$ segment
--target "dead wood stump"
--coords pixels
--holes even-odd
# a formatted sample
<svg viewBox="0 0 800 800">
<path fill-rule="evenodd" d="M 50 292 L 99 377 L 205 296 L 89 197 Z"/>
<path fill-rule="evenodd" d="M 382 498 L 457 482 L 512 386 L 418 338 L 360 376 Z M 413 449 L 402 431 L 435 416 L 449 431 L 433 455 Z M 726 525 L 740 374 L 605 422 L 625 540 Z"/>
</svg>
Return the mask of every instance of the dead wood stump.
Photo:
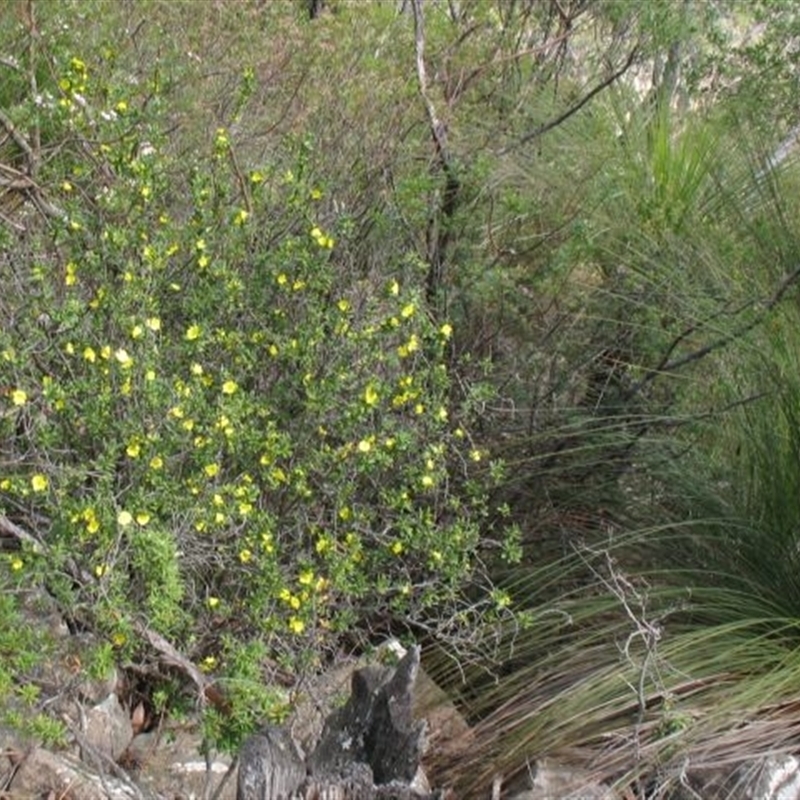
<svg viewBox="0 0 800 800">
<path fill-rule="evenodd" d="M 394 669 L 383 667 L 369 667 L 356 671 L 352 676 L 351 695 L 345 705 L 329 716 L 314 752 L 304 760 L 287 730 L 272 725 L 248 740 L 241 750 L 237 794 L 237 800 L 436 800 L 442 796 L 420 787 L 420 763 L 425 743 L 425 721 L 414 721 L 412 711 L 412 690 L 419 667 L 419 647 L 410 650 Z"/>
</svg>

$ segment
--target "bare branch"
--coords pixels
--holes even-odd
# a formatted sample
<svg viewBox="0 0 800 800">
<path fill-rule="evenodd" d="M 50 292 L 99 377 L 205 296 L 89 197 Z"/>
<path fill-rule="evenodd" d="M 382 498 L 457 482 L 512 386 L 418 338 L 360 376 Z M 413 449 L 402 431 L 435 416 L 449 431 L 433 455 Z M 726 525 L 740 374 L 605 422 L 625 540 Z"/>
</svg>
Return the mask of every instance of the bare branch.
<svg viewBox="0 0 800 800">
<path fill-rule="evenodd" d="M 698 349 L 674 359 L 670 358 L 682 341 L 723 312 L 718 312 L 702 323 L 694 323 L 679 334 L 670 344 L 658 364 L 651 368 L 641 380 L 631 386 L 626 393 L 626 399 L 631 399 L 660 375 L 678 370 L 705 357 L 713 352 L 726 346 L 739 339 L 763 323 L 783 298 L 786 293 L 800 278 L 800 265 L 784 278 L 773 293 L 763 304 L 761 312 L 729 333 Z M 748 302 L 731 312 L 734 316 L 751 306 L 753 302 Z"/>
<path fill-rule="evenodd" d="M 412 0 L 412 6 L 414 18 L 415 44 L 417 74 L 421 97 L 425 106 L 432 133 L 440 160 L 444 163 L 448 160 L 448 151 L 446 127 L 438 117 L 428 93 L 427 75 L 424 57 L 425 44 L 424 25 L 421 0 Z"/>
<path fill-rule="evenodd" d="M 32 534 L 10 520 L 4 515 L 0 515 L 0 534 L 4 534 L 10 536 L 19 541 L 31 545 L 36 552 L 40 552 L 43 546 L 41 542 Z"/>
<path fill-rule="evenodd" d="M 436 158 L 445 178 L 445 183 L 440 199 L 431 211 L 427 233 L 427 261 L 429 266 L 426 284 L 426 298 L 431 309 L 435 309 L 443 282 L 445 258 L 451 234 L 450 225 L 460 200 L 461 185 L 453 165 L 448 145 L 446 126 L 438 116 L 429 95 L 424 54 L 425 48 L 424 22 L 422 10 L 422 0 L 412 0 L 414 23 L 417 74 L 420 94 L 425 106 L 435 148 Z"/>
<path fill-rule="evenodd" d="M 167 640 L 155 631 L 140 622 L 134 621 L 134 629 L 141 636 L 160 654 L 164 663 L 177 668 L 191 680 L 197 688 L 202 702 L 209 702 L 218 710 L 224 712 L 229 711 L 229 705 L 222 691 L 202 673 L 198 667 L 180 652 Z"/>
<path fill-rule="evenodd" d="M 638 52 L 638 45 L 630 53 L 624 64 L 586 94 L 580 100 L 554 119 L 536 128 L 523 136 L 513 144 L 503 149 L 500 154 L 505 154 L 516 148 L 526 144 L 560 125 L 579 111 L 586 105 L 598 94 L 617 80 L 632 66 Z"/>
<path fill-rule="evenodd" d="M 26 158 L 29 176 L 35 174 L 35 155 L 29 143 L 19 131 L 9 116 L 0 108 L 0 123 L 20 149 Z"/>
</svg>

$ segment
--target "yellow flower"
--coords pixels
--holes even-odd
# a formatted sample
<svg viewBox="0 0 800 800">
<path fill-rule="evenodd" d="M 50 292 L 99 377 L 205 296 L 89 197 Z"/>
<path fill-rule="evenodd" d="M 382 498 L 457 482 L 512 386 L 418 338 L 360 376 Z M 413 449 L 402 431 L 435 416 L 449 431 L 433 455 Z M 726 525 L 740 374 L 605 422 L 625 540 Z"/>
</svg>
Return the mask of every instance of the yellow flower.
<svg viewBox="0 0 800 800">
<path fill-rule="evenodd" d="M 378 393 L 372 385 L 368 385 L 364 393 L 364 401 L 366 405 L 371 407 L 376 405 L 378 401 Z"/>
<path fill-rule="evenodd" d="M 213 609 L 218 607 L 220 602 L 219 598 L 212 596 L 207 598 L 206 602 L 209 608 Z"/>
<path fill-rule="evenodd" d="M 16 389 L 11 392 L 11 397 L 13 405 L 18 406 L 24 405 L 27 401 L 27 394 L 24 390 L 20 389 Z"/>
<path fill-rule="evenodd" d="M 403 307 L 401 311 L 401 316 L 404 318 L 410 318 L 415 312 L 415 307 L 414 303 L 409 303 Z"/>
<path fill-rule="evenodd" d="M 400 288 L 399 284 L 397 280 L 393 280 L 389 286 L 389 294 L 393 296 L 397 296 L 399 294 Z"/>
<path fill-rule="evenodd" d="M 120 511 L 117 517 L 117 523 L 122 527 L 126 527 L 132 524 L 133 520 L 133 515 L 129 512 L 124 510 Z"/>
<path fill-rule="evenodd" d="M 421 479 L 421 483 L 423 487 L 428 488 L 432 487 L 435 482 L 433 476 L 426 474 Z"/>
<path fill-rule="evenodd" d="M 120 632 L 115 632 L 112 636 L 112 643 L 118 647 L 122 647 L 127 641 L 127 637 L 124 633 Z"/>
<path fill-rule="evenodd" d="M 94 570 L 96 577 L 101 578 L 107 571 L 108 567 L 104 564 L 98 564 Z"/>
<path fill-rule="evenodd" d="M 226 380 L 222 385 L 222 390 L 223 394 L 229 395 L 233 395 L 237 391 L 238 387 L 237 383 L 232 380 Z"/>
<path fill-rule="evenodd" d="M 404 547 L 403 543 L 399 541 L 395 541 L 391 547 L 391 552 L 395 555 L 400 555 L 404 552 Z"/>
<path fill-rule="evenodd" d="M 264 176 L 261 172 L 257 171 L 252 171 L 249 177 L 250 182 L 255 185 L 262 183 L 264 180 Z"/>
<path fill-rule="evenodd" d="M 445 339 L 449 339 L 453 332 L 452 324 L 446 323 L 440 327 L 440 333 Z"/>
<path fill-rule="evenodd" d="M 208 478 L 212 478 L 216 476 L 219 472 L 219 465 L 215 463 L 209 463 L 204 468 L 204 472 Z"/>
<path fill-rule="evenodd" d="M 294 616 L 289 619 L 288 626 L 291 632 L 297 635 L 302 634 L 305 628 L 305 623 L 300 619 Z"/>
<path fill-rule="evenodd" d="M 124 113 L 128 110 L 128 105 L 126 101 L 122 100 L 116 104 L 115 108 L 118 113 Z"/>
<path fill-rule="evenodd" d="M 216 667 L 217 663 L 216 657 L 212 656 L 206 656 L 201 663 L 201 668 L 204 672 L 208 672 L 212 670 Z"/>
<path fill-rule="evenodd" d="M 160 318 L 156 317 L 149 317 L 145 322 L 146 327 L 153 332 L 157 332 L 161 330 L 161 322 Z"/>
<path fill-rule="evenodd" d="M 407 343 L 398 347 L 397 350 L 398 354 L 402 359 L 419 349 L 419 341 L 416 334 L 412 334 Z"/>
<path fill-rule="evenodd" d="M 288 278 L 286 274 L 282 273 L 277 276 L 276 280 L 279 285 L 284 285 L 288 282 Z"/>
<path fill-rule="evenodd" d="M 478 462 L 481 460 L 482 456 L 481 452 L 479 450 L 475 449 L 470 452 L 470 457 L 474 462 Z"/>
<path fill-rule="evenodd" d="M 215 140 L 215 144 L 217 148 L 224 148 L 228 146 L 230 142 L 227 132 L 224 128 L 218 128 L 216 132 Z"/>
<path fill-rule="evenodd" d="M 245 549 L 241 550 L 239 554 L 239 559 L 241 563 L 245 564 L 249 563 L 252 559 L 252 553 L 249 549 Z"/>
<path fill-rule="evenodd" d="M 123 348 L 119 348 L 114 354 L 116 360 L 120 363 L 123 368 L 129 368 L 132 366 L 133 360 L 126 350 Z"/>
<path fill-rule="evenodd" d="M 156 376 L 156 372 L 152 369 L 148 369 L 145 373 L 145 378 L 147 381 L 151 381 L 155 380 Z"/>
<path fill-rule="evenodd" d="M 140 443 L 136 441 L 132 441 L 126 448 L 126 453 L 129 457 L 134 459 L 139 457 L 141 451 L 141 447 Z"/>
<path fill-rule="evenodd" d="M 83 358 L 91 363 L 95 363 L 97 356 L 95 351 L 92 347 L 88 346 L 83 351 Z"/>
<path fill-rule="evenodd" d="M 315 543 L 315 549 L 318 554 L 322 554 L 331 549 L 332 545 L 331 539 L 325 536 L 321 536 Z"/>
<path fill-rule="evenodd" d="M 31 485 L 34 492 L 43 492 L 47 490 L 49 486 L 49 482 L 46 476 L 42 474 L 36 474 L 31 477 Z"/>
<path fill-rule="evenodd" d="M 189 327 L 186 332 L 185 335 L 186 340 L 192 341 L 198 339 L 201 334 L 201 329 L 199 325 L 196 324 Z"/>
<path fill-rule="evenodd" d="M 142 326 L 137 324 L 132 329 L 130 334 L 132 339 L 138 339 L 142 337 L 144 332 Z"/>
<path fill-rule="evenodd" d="M 19 571 L 24 567 L 24 563 L 20 557 L 16 556 L 11 559 L 10 566 L 13 571 Z"/>
<path fill-rule="evenodd" d="M 306 586 L 311 585 L 314 580 L 314 572 L 310 569 L 306 569 L 299 574 L 298 579 L 298 583 Z"/>
<path fill-rule="evenodd" d="M 100 353 L 100 357 L 105 360 L 109 359 L 111 355 L 111 347 L 107 345 L 101 348 Z"/>
<path fill-rule="evenodd" d="M 338 310 L 343 313 L 347 312 L 350 308 L 350 302 L 346 299 L 340 299 L 337 303 Z"/>
<path fill-rule="evenodd" d="M 249 216 L 249 212 L 241 208 L 234 217 L 233 222 L 235 226 L 241 226 L 245 223 Z"/>
<path fill-rule="evenodd" d="M 369 439 L 363 439 L 358 442 L 357 448 L 360 453 L 366 453 L 370 451 L 372 447 L 372 444 Z"/>
<path fill-rule="evenodd" d="M 149 522 L 151 518 L 150 514 L 146 512 L 138 512 L 135 518 L 138 525 L 142 527 L 146 526 Z"/>
<path fill-rule="evenodd" d="M 150 468 L 155 471 L 160 470 L 163 466 L 164 463 L 162 458 L 159 456 L 154 456 L 149 463 Z"/>
<path fill-rule="evenodd" d="M 77 265 L 73 262 L 68 262 L 65 267 L 65 285 L 70 286 L 75 285 L 77 281 Z"/>
<path fill-rule="evenodd" d="M 313 200 L 319 200 L 322 198 L 323 194 L 321 190 L 317 188 L 313 188 L 310 193 L 310 198 Z"/>
</svg>

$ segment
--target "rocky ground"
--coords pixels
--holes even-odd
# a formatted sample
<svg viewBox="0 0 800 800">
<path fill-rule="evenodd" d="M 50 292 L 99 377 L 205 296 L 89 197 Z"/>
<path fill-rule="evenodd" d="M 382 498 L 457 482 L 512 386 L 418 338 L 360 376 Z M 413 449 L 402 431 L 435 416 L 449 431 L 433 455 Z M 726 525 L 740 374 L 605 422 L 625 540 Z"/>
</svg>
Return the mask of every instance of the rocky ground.
<svg viewBox="0 0 800 800">
<path fill-rule="evenodd" d="M 53 645 L 28 678 L 37 687 L 36 709 L 63 723 L 68 733 L 64 747 L 46 747 L 9 727 L 0 727 L 0 796 L 2 800 L 43 798 L 49 800 L 236 800 L 238 759 L 218 754 L 204 756 L 198 714 L 180 719 L 157 718 L 131 689 L 129 675 L 114 666 L 99 678 L 89 678 L 82 659 L 95 643 L 89 634 L 72 635 L 45 598 L 32 596 L 25 605 L 28 624 L 49 630 Z M 714 774 L 688 775 L 669 795 L 676 800 L 798 800 L 800 796 L 800 764 L 793 756 L 783 756 L 744 764 Z M 490 800 L 635 800 L 633 795 L 592 782 L 590 773 L 552 760 L 531 757 L 529 773 L 511 787 L 498 780 Z M 297 705 L 284 731 L 301 752 L 312 753 L 323 734 L 324 724 L 348 696 L 354 671 L 365 667 L 366 660 L 349 659 L 305 682 Z M 444 693 L 420 670 L 413 685 L 414 716 L 427 721 L 426 753 L 463 758 L 470 753 L 471 729 Z M 404 797 L 429 797 L 422 757 L 422 771 Z M 35 709 L 19 707 L 17 713 L 33 713 Z M 278 800 L 267 795 L 259 800 Z"/>
</svg>

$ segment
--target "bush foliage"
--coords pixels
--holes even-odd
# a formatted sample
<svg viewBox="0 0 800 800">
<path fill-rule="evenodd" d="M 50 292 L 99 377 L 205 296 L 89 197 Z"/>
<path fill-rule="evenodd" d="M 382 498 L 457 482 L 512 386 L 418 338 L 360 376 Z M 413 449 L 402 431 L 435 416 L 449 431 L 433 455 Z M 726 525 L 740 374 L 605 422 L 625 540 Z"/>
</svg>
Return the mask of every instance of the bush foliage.
<svg viewBox="0 0 800 800">
<path fill-rule="evenodd" d="M 114 46 L 78 53 L 76 41 L 48 43 L 37 56 L 44 68 L 36 98 L 21 92 L 9 110 L 15 131 L 36 129 L 52 152 L 37 174 L 50 199 L 47 223 L 26 231 L 24 252 L 6 229 L 7 320 L 0 338 L 4 382 L 2 502 L 5 512 L 25 521 L 32 538 L 5 562 L 15 579 L 41 578 L 76 624 L 102 632 L 125 659 L 142 647 L 140 624 L 166 637 L 239 698 L 241 715 L 280 714 L 286 699 L 266 688 L 265 664 L 297 669 L 345 646 L 363 646 L 392 630 L 435 629 L 456 644 L 475 640 L 475 627 L 505 613 L 505 597 L 491 592 L 479 553 L 486 550 L 487 456 L 470 435 L 484 389 L 463 379 L 452 351 L 453 324 L 430 309 L 424 294 L 425 266 L 411 249 L 394 253 L 368 275 L 355 275 L 349 261 L 359 243 L 350 216 L 332 200 L 324 169 L 312 165 L 313 137 L 287 135 L 275 159 L 254 161 L 239 151 L 234 129 L 218 127 L 204 147 L 177 155 L 163 134 L 169 114 L 157 69 L 143 75 L 133 87 L 114 69 Z M 245 69 L 239 86 L 244 94 L 253 75 Z"/>
</svg>

